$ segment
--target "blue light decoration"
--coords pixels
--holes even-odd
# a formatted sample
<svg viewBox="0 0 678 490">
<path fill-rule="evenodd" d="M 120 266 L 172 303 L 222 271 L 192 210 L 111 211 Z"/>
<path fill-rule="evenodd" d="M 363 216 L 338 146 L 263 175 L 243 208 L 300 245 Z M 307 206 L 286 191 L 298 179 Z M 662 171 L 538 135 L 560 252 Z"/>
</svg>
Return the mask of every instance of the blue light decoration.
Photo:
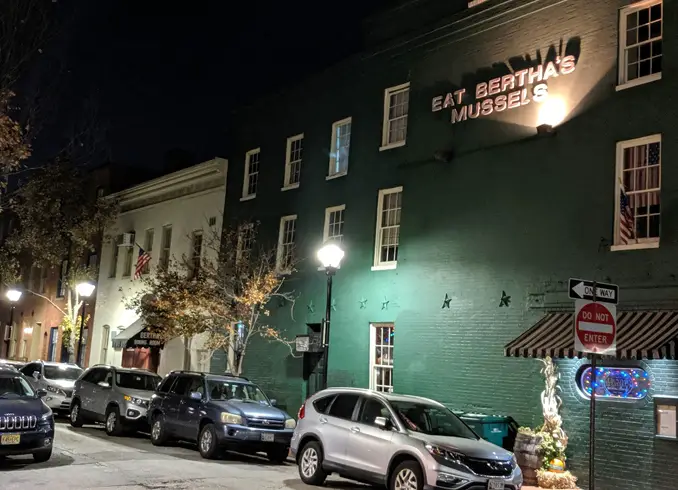
<svg viewBox="0 0 678 490">
<path fill-rule="evenodd" d="M 596 374 L 596 382 L 592 384 L 591 367 L 586 367 L 581 374 L 579 382 L 579 386 L 585 396 L 589 399 L 595 388 L 596 398 L 603 398 L 613 400 L 640 400 L 645 398 L 651 386 L 651 382 L 649 374 L 641 368 L 607 367 L 598 367 Z"/>
</svg>

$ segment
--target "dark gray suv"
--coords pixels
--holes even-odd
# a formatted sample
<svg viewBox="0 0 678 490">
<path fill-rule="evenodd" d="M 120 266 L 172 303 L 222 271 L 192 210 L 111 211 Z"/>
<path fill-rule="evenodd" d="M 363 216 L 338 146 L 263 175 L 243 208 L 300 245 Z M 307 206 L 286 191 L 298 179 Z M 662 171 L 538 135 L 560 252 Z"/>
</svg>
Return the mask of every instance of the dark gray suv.
<svg viewBox="0 0 678 490">
<path fill-rule="evenodd" d="M 176 439 L 197 442 L 200 453 L 204 458 L 215 458 L 221 449 L 231 449 L 246 453 L 265 452 L 271 461 L 281 463 L 287 458 L 292 434 L 297 422 L 281 409 L 275 407 L 275 400 L 270 400 L 259 387 L 242 377 L 180 371 L 174 371 L 167 375 L 151 399 L 148 416 L 151 427 L 151 440 L 154 445 L 162 445 L 170 439 Z"/>
</svg>

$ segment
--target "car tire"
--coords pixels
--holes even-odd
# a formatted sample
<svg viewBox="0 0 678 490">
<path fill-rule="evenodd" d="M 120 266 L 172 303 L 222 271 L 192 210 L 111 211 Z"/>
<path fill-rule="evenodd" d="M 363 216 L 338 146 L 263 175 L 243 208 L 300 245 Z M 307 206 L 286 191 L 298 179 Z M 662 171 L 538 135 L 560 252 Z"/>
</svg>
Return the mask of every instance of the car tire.
<svg viewBox="0 0 678 490">
<path fill-rule="evenodd" d="M 416 490 L 423 490 L 424 486 L 424 479 L 421 467 L 418 462 L 410 460 L 409 461 L 405 461 L 398 465 L 391 475 L 388 488 L 390 490 L 399 490 L 402 488 L 416 488 Z"/>
<path fill-rule="evenodd" d="M 74 400 L 71 406 L 69 417 L 71 427 L 79 428 L 83 426 L 84 422 L 81 411 L 80 403 L 78 400 Z"/>
<path fill-rule="evenodd" d="M 271 449 L 266 452 L 268 458 L 272 463 L 277 464 L 283 464 L 287 459 L 289 452 L 288 447 L 284 446 L 280 446 Z"/>
<path fill-rule="evenodd" d="M 167 443 L 169 439 L 165 426 L 164 416 L 162 414 L 158 414 L 153 416 L 151 424 L 151 441 L 153 445 L 157 446 L 161 446 Z"/>
<path fill-rule="evenodd" d="M 124 431 L 124 427 L 120 415 L 118 408 L 114 406 L 107 408 L 105 422 L 105 427 L 106 433 L 110 436 L 120 436 Z"/>
<path fill-rule="evenodd" d="M 37 451 L 38 452 L 33 453 L 33 458 L 36 463 L 43 463 L 47 461 L 51 458 L 52 453 L 52 449 L 50 447 L 49 449 Z"/>
<path fill-rule="evenodd" d="M 319 443 L 315 441 L 311 441 L 303 446 L 300 452 L 298 469 L 301 480 L 306 484 L 317 486 L 323 485 L 327 477 L 327 473 L 322 469 L 323 455 L 322 449 Z"/>
<path fill-rule="evenodd" d="M 198 446 L 201 456 L 206 459 L 215 459 L 217 456 L 219 447 L 216 430 L 214 424 L 208 423 L 201 430 L 198 439 Z"/>
</svg>

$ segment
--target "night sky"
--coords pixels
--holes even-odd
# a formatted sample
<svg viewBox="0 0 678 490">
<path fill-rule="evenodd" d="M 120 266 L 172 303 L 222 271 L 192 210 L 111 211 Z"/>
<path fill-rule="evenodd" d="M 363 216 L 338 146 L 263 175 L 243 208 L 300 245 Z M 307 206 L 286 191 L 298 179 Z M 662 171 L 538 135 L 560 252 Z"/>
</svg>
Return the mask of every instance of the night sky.
<svg viewBox="0 0 678 490">
<path fill-rule="evenodd" d="M 393 0 L 347 0 L 331 6 L 326 2 L 300 0 L 293 2 L 213 0 L 195 0 L 188 2 L 170 2 L 118 0 L 71 0 L 77 15 L 59 45 L 47 48 L 58 51 L 65 68 L 58 113 L 51 126 L 42 132 L 43 146 L 80 114 L 83 101 L 89 97 L 98 102 L 100 120 L 109 127 L 107 140 L 112 161 L 161 170 L 168 151 L 180 149 L 188 152 L 195 163 L 224 154 L 228 146 L 226 127 L 230 110 L 236 104 L 304 77 L 337 61 L 362 46 L 361 19 Z"/>
</svg>

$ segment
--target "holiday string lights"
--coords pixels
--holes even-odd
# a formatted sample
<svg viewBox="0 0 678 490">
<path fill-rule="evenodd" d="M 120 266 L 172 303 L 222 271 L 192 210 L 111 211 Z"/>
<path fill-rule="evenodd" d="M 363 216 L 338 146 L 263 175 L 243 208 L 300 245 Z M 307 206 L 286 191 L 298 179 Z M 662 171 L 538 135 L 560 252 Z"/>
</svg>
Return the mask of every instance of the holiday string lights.
<svg viewBox="0 0 678 490">
<path fill-rule="evenodd" d="M 590 396 L 595 388 L 596 397 L 615 399 L 626 399 L 637 400 L 645 398 L 651 386 L 651 382 L 649 374 L 641 368 L 624 368 L 598 367 L 596 370 L 596 382 L 592 384 L 592 378 L 591 367 L 584 369 L 581 378 L 581 385 L 586 395 Z"/>
</svg>

